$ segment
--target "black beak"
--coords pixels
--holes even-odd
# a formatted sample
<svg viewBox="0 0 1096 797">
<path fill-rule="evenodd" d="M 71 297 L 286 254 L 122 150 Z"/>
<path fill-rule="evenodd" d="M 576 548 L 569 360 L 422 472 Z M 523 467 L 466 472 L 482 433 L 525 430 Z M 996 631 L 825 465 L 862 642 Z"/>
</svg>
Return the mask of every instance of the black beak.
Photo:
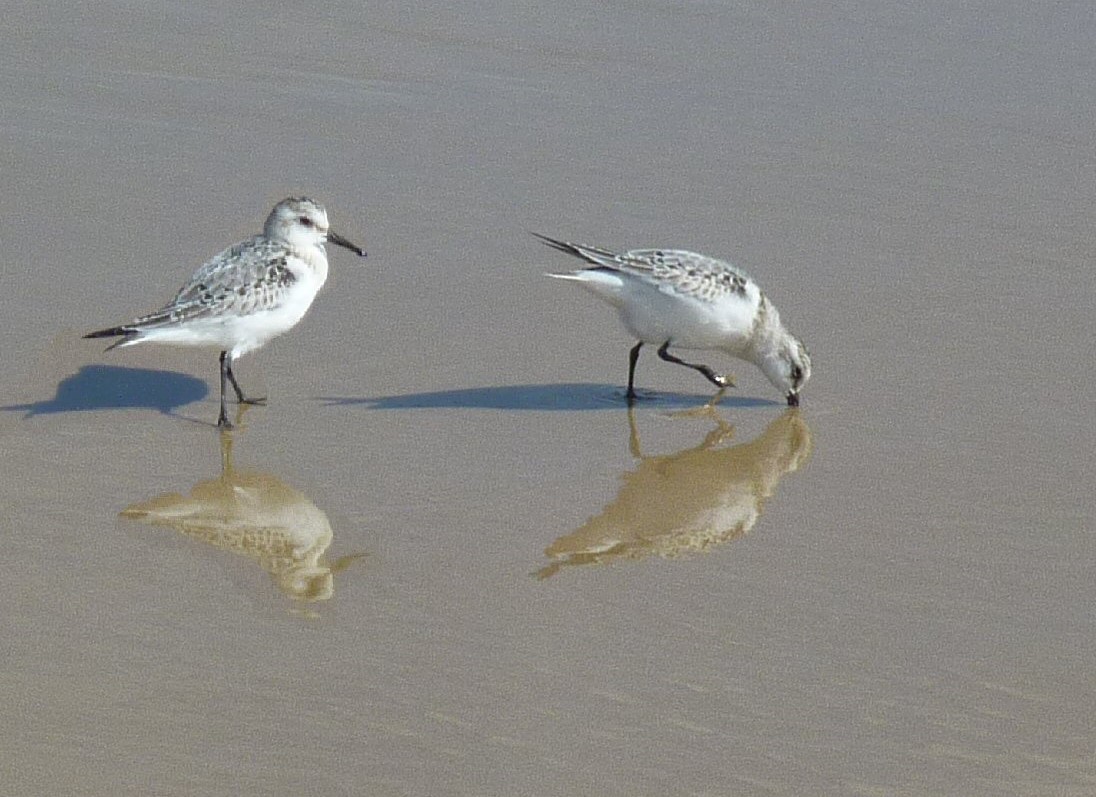
<svg viewBox="0 0 1096 797">
<path fill-rule="evenodd" d="M 798 393 L 791 392 L 787 394 L 786 400 L 789 407 L 798 407 L 800 402 Z"/>
<path fill-rule="evenodd" d="M 345 248 L 357 254 L 361 257 L 365 257 L 367 253 L 358 246 L 334 232 L 329 230 L 326 237 L 327 241 L 338 246 Z"/>
</svg>

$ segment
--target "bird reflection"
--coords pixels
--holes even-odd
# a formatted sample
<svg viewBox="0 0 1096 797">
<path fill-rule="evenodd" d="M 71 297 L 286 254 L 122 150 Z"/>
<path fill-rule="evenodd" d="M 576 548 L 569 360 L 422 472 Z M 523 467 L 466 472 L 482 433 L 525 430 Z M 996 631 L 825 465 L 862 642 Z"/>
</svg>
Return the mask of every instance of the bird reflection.
<svg viewBox="0 0 1096 797">
<path fill-rule="evenodd" d="M 329 600 L 334 592 L 334 574 L 362 556 L 357 554 L 328 563 L 324 556 L 333 539 L 333 533 L 326 515 L 309 498 L 271 474 L 257 471 L 235 471 L 232 462 L 233 431 L 222 431 L 221 436 L 221 473 L 219 477 L 197 483 L 188 496 L 169 492 L 121 511 L 122 516 L 172 528 L 190 537 L 218 548 L 244 555 L 256 561 L 271 577 L 284 594 L 297 601 L 314 602 Z"/>
<path fill-rule="evenodd" d="M 704 551 L 748 533 L 763 513 L 764 503 L 774 492 L 781 477 L 805 465 L 812 448 L 810 429 L 798 409 L 789 409 L 770 424 L 756 440 L 727 447 L 734 428 L 718 415 L 713 403 L 692 414 L 710 416 L 716 425 L 698 446 L 671 455 L 642 456 L 634 411 L 629 409 L 630 447 L 639 467 L 623 476 L 623 485 L 613 501 L 576 531 L 557 539 L 544 551 L 552 561 L 535 575 L 544 580 L 568 565 L 605 564 L 618 560 L 637 560 L 653 555 L 668 558 Z"/>
</svg>

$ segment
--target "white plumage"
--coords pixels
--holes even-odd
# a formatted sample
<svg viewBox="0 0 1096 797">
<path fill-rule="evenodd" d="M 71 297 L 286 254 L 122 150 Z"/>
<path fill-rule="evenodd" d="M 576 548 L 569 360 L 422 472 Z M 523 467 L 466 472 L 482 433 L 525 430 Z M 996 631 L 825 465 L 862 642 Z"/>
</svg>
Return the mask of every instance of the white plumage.
<svg viewBox="0 0 1096 797">
<path fill-rule="evenodd" d="M 232 385 L 240 403 L 260 403 L 264 400 L 245 397 L 231 368 L 235 360 L 295 326 L 301 320 L 328 277 L 328 265 L 324 243 L 330 242 L 365 256 L 361 248 L 330 230 L 326 209 L 311 199 L 299 197 L 282 200 L 273 208 L 264 225 L 263 233 L 221 252 L 199 268 L 166 306 L 129 323 L 89 333 L 86 338 L 119 337 L 107 350 L 147 342 L 192 346 L 215 346 L 221 349 L 221 405 L 218 426 L 230 428 L 225 405 L 226 382 Z"/>
<path fill-rule="evenodd" d="M 593 266 L 566 273 L 553 273 L 548 276 L 576 282 L 616 308 L 623 324 L 638 342 L 631 351 L 627 397 L 635 399 L 634 368 L 643 344 L 657 345 L 661 359 L 690 367 L 723 389 L 733 381 L 704 365 L 686 362 L 669 353 L 668 348 L 720 351 L 757 365 L 792 406 L 799 404 L 799 392 L 811 376 L 811 362 L 805 346 L 784 327 L 776 309 L 749 275 L 729 263 L 690 251 L 665 249 L 637 249 L 618 254 L 598 247 L 575 244 L 536 235 L 552 247 L 582 259 Z"/>
</svg>

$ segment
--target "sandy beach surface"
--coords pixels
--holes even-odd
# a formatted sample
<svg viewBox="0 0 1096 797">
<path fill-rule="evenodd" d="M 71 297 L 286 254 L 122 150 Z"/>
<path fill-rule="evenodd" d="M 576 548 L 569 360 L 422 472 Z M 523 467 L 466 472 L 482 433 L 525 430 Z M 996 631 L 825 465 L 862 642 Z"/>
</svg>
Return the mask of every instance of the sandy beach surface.
<svg viewBox="0 0 1096 797">
<path fill-rule="evenodd" d="M 8 10 L 0 37 L 3 148 L 0 413 L 0 637 L 0 776 L 4 793 L 26 795 L 350 795 L 468 797 L 811 795 L 1091 795 L 1096 793 L 1096 547 L 1094 349 L 1096 338 L 1096 7 L 1080 4 L 629 2 L 359 4 L 102 2 L 86 9 L 51 0 Z M 529 231 L 610 247 L 679 246 L 726 258 L 752 272 L 813 355 L 814 375 L 799 411 L 789 410 L 757 369 L 710 352 L 693 358 L 736 373 L 739 382 L 714 409 L 704 379 L 643 352 L 637 378 L 645 396 L 630 413 L 622 398 L 631 341 L 606 305 L 542 274 L 574 266 Z M 257 232 L 274 201 L 299 193 L 325 203 L 334 229 L 369 250 L 365 261 L 330 247 L 331 278 L 301 325 L 238 364 L 240 380 L 270 405 L 248 409 L 231 435 L 217 432 L 216 351 L 146 346 L 108 352 L 81 334 L 158 308 L 208 256 Z"/>
</svg>

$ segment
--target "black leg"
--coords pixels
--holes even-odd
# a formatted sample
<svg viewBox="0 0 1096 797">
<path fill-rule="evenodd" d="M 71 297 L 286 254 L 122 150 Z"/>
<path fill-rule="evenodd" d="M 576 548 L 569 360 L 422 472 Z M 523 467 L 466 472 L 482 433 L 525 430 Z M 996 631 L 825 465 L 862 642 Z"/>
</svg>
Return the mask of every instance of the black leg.
<svg viewBox="0 0 1096 797">
<path fill-rule="evenodd" d="M 668 349 L 671 341 L 666 341 L 657 351 L 659 357 L 665 361 L 685 366 L 695 370 L 702 374 L 711 382 L 717 386 L 722 388 L 728 386 L 729 382 L 726 378 L 718 374 L 707 365 L 689 363 L 682 360 L 673 355 L 669 354 Z"/>
<path fill-rule="evenodd" d="M 226 387 L 230 371 L 228 365 L 227 352 L 223 350 L 220 354 L 220 412 L 217 426 L 223 429 L 230 429 L 234 427 L 229 421 L 227 415 L 225 397 Z"/>
<path fill-rule="evenodd" d="M 226 353 L 222 352 L 222 361 L 226 363 L 225 370 L 227 377 L 235 392 L 239 403 L 244 404 L 251 404 L 256 405 L 266 403 L 266 398 L 249 398 L 244 395 L 233 372 L 230 358 L 225 357 Z"/>
<path fill-rule="evenodd" d="M 643 345 L 643 341 L 639 341 L 630 351 L 629 358 L 629 366 L 628 383 L 626 395 L 630 402 L 637 397 L 634 388 L 634 375 L 637 362 L 640 351 Z"/>
</svg>

